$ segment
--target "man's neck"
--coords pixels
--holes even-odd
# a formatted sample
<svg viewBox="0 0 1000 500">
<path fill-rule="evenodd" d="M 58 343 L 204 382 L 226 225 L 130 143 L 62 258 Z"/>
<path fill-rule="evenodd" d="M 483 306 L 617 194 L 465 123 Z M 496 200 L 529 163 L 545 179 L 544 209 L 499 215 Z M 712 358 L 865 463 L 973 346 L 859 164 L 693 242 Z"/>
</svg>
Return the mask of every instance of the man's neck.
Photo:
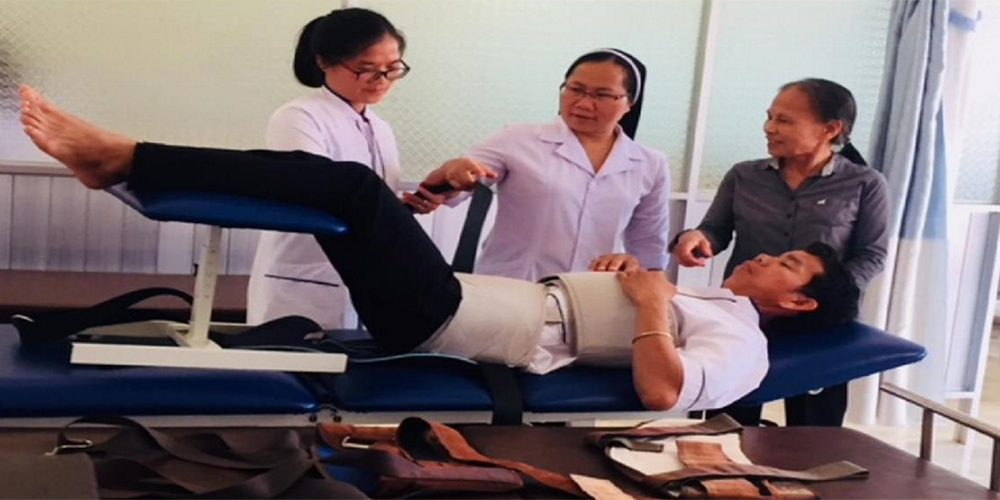
<svg viewBox="0 0 1000 500">
<path fill-rule="evenodd" d="M 766 326 L 769 322 L 778 317 L 778 316 L 768 312 L 766 309 L 762 309 L 753 299 L 750 299 L 751 303 L 757 311 L 759 318 L 759 325 L 762 327 Z"/>
<path fill-rule="evenodd" d="M 772 320 L 780 316 L 772 311 L 765 305 L 760 304 L 757 299 L 754 298 L 747 295 L 741 294 L 733 290 L 725 284 L 720 287 L 730 290 L 734 295 L 747 297 L 757 312 L 759 317 L 759 323 L 762 327 Z"/>
</svg>

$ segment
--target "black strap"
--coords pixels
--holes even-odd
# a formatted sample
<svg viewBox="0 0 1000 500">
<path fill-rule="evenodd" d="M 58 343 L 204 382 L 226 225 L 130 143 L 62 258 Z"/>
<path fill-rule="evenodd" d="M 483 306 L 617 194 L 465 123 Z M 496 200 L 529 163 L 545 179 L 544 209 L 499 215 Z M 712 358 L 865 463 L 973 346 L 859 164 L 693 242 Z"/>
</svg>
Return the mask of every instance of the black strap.
<svg viewBox="0 0 1000 500">
<path fill-rule="evenodd" d="M 133 498 L 153 496 L 163 498 L 274 498 L 290 490 L 307 475 L 311 480 L 295 488 L 294 496 L 334 498 L 365 498 L 355 487 L 328 478 L 318 467 L 319 458 L 310 442 L 304 442 L 300 433 L 285 429 L 262 429 L 250 435 L 223 435 L 212 431 L 178 437 L 148 428 L 137 422 L 123 417 L 104 416 L 81 418 L 64 427 L 57 437 L 56 453 L 84 451 L 93 457 L 102 498 Z M 83 423 L 111 425 L 120 429 L 110 439 L 95 444 L 68 436 L 71 426 Z"/>
<path fill-rule="evenodd" d="M 313 333 L 321 332 L 322 328 L 314 320 L 301 316 L 286 316 L 271 320 L 235 334 L 224 334 L 210 333 L 210 338 L 222 347 L 227 348 L 269 348 L 273 349 L 284 348 L 292 349 L 299 348 L 313 349 L 315 344 L 308 336 Z"/>
<path fill-rule="evenodd" d="M 18 332 L 22 344 L 35 344 L 61 340 L 92 327 L 151 320 L 178 319 L 165 312 L 153 310 L 136 310 L 131 307 L 147 299 L 163 296 L 174 296 L 190 304 L 194 301 L 190 294 L 175 289 L 158 287 L 137 290 L 109 299 L 90 307 L 48 312 L 33 316 L 16 315 L 10 320 Z M 321 327 L 310 319 L 299 316 L 286 316 L 255 326 L 236 335 L 211 333 L 209 337 L 224 347 L 261 347 L 312 348 L 316 342 L 308 340 L 307 334 L 321 331 Z"/>
<path fill-rule="evenodd" d="M 473 194 L 457 247 L 452 262 L 452 267 L 455 272 L 472 273 L 474 266 L 483 225 L 493 198 L 493 191 L 488 187 L 482 184 L 477 184 Z"/>
<path fill-rule="evenodd" d="M 523 421 L 523 400 L 521 391 L 513 368 L 501 364 L 480 362 L 478 364 L 493 401 L 492 425 L 521 425 Z"/>
<path fill-rule="evenodd" d="M 23 315 L 16 315 L 10 320 L 18 331 L 22 344 L 49 342 L 65 338 L 91 327 L 155 319 L 164 319 L 165 313 L 153 311 L 140 311 L 129 309 L 133 305 L 151 298 L 161 296 L 174 296 L 192 305 L 193 299 L 190 294 L 171 288 L 154 287 L 134 291 L 112 298 L 90 307 L 43 313 L 30 317 Z"/>
<path fill-rule="evenodd" d="M 441 194 L 449 192 L 453 190 L 454 188 L 448 184 L 443 184 L 431 186 L 422 184 L 422 186 L 430 192 L 434 194 Z M 416 197 L 424 198 L 424 195 L 418 190 L 413 193 Z M 414 207 L 406 204 L 406 209 L 410 211 L 411 213 L 415 211 Z"/>
</svg>

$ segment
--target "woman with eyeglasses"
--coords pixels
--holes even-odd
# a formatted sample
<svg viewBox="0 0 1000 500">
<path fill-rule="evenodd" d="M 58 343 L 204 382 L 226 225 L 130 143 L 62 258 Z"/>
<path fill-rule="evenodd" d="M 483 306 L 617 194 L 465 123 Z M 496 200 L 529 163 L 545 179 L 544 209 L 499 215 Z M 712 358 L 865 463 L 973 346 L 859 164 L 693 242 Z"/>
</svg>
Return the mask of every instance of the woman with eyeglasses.
<svg viewBox="0 0 1000 500">
<path fill-rule="evenodd" d="M 569 68 L 559 91 L 559 117 L 550 123 L 510 126 L 471 148 L 465 156 L 445 163 L 426 177 L 416 194 L 405 193 L 403 200 L 418 212 L 429 213 L 442 203 L 457 204 L 476 183 L 495 184 L 498 205 L 495 223 L 475 267 L 475 272 L 531 280 L 562 272 L 586 270 L 613 270 L 636 266 L 624 253 L 634 255 L 642 268 L 663 268 L 667 262 L 669 167 L 666 155 L 633 142 L 641 110 L 647 70 L 639 60 L 618 49 L 601 49 L 580 56 Z M 457 191 L 434 196 L 426 187 L 448 184 Z"/>
<path fill-rule="evenodd" d="M 383 16 L 367 9 L 349 8 L 334 11 L 311 21 L 302 29 L 295 52 L 293 70 L 300 83 L 315 90 L 280 107 L 271 117 L 266 134 L 266 147 L 275 150 L 300 150 L 338 161 L 353 161 L 369 166 L 394 190 L 398 190 L 401 171 L 398 149 L 392 128 L 369 108 L 383 99 L 396 81 L 408 74 L 409 68 L 402 58 L 406 43 L 403 35 Z M 250 276 L 248 295 L 248 322 L 257 323 L 288 315 L 300 315 L 312 319 L 325 328 L 357 327 L 358 320 L 343 282 L 311 235 L 273 232 L 262 232 Z"/>
</svg>

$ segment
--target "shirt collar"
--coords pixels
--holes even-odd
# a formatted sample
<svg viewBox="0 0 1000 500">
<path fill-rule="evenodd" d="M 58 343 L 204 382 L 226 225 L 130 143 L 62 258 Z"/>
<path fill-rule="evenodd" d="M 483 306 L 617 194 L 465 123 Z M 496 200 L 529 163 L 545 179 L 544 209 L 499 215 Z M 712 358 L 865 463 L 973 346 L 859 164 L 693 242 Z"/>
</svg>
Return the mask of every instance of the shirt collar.
<svg viewBox="0 0 1000 500">
<path fill-rule="evenodd" d="M 542 126 L 539 136 L 542 141 L 561 144 L 565 144 L 571 142 L 578 142 L 573 132 L 566 124 L 561 117 L 557 117 L 555 120 Z M 640 146 L 627 136 L 620 125 L 616 125 L 616 142 L 613 150 L 621 148 L 630 160 L 640 161 L 644 158 Z"/>
<path fill-rule="evenodd" d="M 676 286 L 677 294 L 706 300 L 723 300 L 733 302 L 737 302 L 737 295 L 727 288 L 723 287 L 694 287 Z"/>
<path fill-rule="evenodd" d="M 338 94 L 325 84 L 324 84 L 321 90 L 327 101 L 344 113 L 348 116 L 352 117 L 355 121 L 369 122 L 369 117 L 367 116 L 368 110 L 367 105 L 361 113 L 355 110 L 349 101 L 345 98 Z"/>
<path fill-rule="evenodd" d="M 823 167 L 820 172 L 820 177 L 827 177 L 833 174 L 836 169 L 838 154 L 833 154 L 830 159 Z M 768 168 L 779 171 L 780 167 L 778 159 L 773 157 L 768 159 L 763 168 Z"/>
</svg>

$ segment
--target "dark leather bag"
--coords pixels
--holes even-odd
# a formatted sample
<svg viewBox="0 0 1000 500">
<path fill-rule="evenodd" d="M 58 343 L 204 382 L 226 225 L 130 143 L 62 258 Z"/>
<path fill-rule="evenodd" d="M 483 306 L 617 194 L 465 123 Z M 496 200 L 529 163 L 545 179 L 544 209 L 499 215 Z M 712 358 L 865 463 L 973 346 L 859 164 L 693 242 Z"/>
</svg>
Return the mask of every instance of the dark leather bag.
<svg viewBox="0 0 1000 500">
<path fill-rule="evenodd" d="M 207 431 L 177 436 L 148 428 L 133 420 L 121 417 L 86 417 L 77 420 L 63 428 L 57 437 L 55 453 L 86 453 L 93 462 L 100 497 L 115 499 L 154 498 L 230 498 L 253 499 L 288 498 L 368 498 L 356 488 L 328 476 L 314 442 L 315 433 L 302 433 L 286 429 L 257 429 L 251 434 L 228 433 Z M 72 436 L 81 424 L 99 424 L 114 427 L 116 431 L 107 439 L 97 442 Z"/>
</svg>

